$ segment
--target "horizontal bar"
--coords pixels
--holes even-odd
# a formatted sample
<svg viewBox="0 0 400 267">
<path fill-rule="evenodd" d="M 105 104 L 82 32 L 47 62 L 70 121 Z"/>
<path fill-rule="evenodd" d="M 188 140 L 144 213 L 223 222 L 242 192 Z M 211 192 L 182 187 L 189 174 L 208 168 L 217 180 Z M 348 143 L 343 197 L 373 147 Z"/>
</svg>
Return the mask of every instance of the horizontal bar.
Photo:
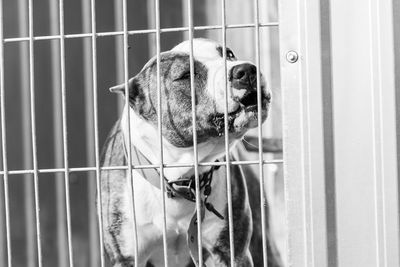
<svg viewBox="0 0 400 267">
<path fill-rule="evenodd" d="M 96 36 L 94 37 L 117 36 L 124 35 L 124 31 L 110 31 L 112 32 L 89 33 L 69 34 L 63 35 L 65 36 L 58 35 L 38 36 L 34 36 L 33 39 L 35 41 L 48 40 L 52 40 L 64 38 L 67 39 L 86 38 Z M 188 27 L 176 27 L 174 28 L 168 28 L 160 29 L 160 33 L 175 32 L 182 32 L 190 30 Z M 147 29 L 145 30 L 136 30 L 128 31 L 128 35 L 149 34 L 158 32 L 156 29 Z M 256 24 L 234 24 L 225 26 L 227 29 L 250 28 L 256 27 Z M 3 43 L 8 43 L 29 41 L 31 39 L 28 37 L 17 37 L 15 38 L 5 38 Z M 198 31 L 202 30 L 215 30 L 222 29 L 222 26 L 218 25 L 214 25 L 210 26 L 198 26 L 193 29 Z M 259 24 L 259 27 L 274 27 L 279 26 L 279 22 L 273 22 L 267 23 Z"/>
<path fill-rule="evenodd" d="M 71 172 L 76 172 L 95 171 L 97 170 L 96 165 L 92 167 L 80 167 L 70 168 L 66 171 Z M 194 167 L 194 164 L 190 163 L 183 163 L 179 164 L 162 164 L 163 168 L 169 168 L 190 167 Z M 231 165 L 252 165 L 259 164 L 259 160 L 254 160 L 250 161 L 230 161 Z M 38 169 L 38 173 L 53 173 L 64 172 L 67 170 L 64 168 L 53 168 L 51 169 Z M 10 175 L 25 174 L 33 174 L 34 170 L 31 169 L 27 170 L 10 170 L 6 173 Z M 198 163 L 199 166 L 222 166 L 227 164 L 223 160 L 218 162 L 206 162 Z M 132 169 L 141 169 L 160 168 L 160 164 L 156 165 L 132 165 Z M 101 167 L 100 170 L 124 170 L 128 169 L 128 166 L 110 166 L 106 167 Z M 274 160 L 264 160 L 262 164 L 282 164 L 284 160 L 280 159 Z M 4 171 L 0 171 L 0 175 L 4 175 L 5 173 Z"/>
</svg>

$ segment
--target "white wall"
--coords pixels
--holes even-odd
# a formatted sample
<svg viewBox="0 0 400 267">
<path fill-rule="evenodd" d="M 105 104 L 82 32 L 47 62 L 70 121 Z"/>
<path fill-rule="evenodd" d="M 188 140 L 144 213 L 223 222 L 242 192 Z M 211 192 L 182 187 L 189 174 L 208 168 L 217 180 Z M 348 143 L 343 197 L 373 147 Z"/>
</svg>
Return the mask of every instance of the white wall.
<svg viewBox="0 0 400 267">
<path fill-rule="evenodd" d="M 398 21 L 400 11 L 393 12 L 392 1 L 370 0 L 339 1 L 319 0 L 280 1 L 280 23 L 282 74 L 282 87 L 284 102 L 285 180 L 286 184 L 290 263 L 294 266 L 399 266 L 399 231 L 398 160 L 396 124 L 400 114 L 396 113 L 396 71 L 394 58 L 399 58 L 393 39 L 400 34 L 393 29 L 393 21 Z M 299 61 L 293 64 L 283 61 L 289 49 L 299 52 Z"/>
</svg>

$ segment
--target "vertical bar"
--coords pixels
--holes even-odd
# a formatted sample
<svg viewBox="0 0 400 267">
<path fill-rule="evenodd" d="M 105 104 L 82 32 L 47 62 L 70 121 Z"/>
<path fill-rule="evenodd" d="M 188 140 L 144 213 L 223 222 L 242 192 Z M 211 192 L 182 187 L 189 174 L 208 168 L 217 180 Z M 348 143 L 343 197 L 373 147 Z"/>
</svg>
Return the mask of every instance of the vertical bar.
<svg viewBox="0 0 400 267">
<path fill-rule="evenodd" d="M 66 214 L 64 202 L 65 196 L 64 197 L 65 191 L 64 178 L 62 173 L 55 173 L 56 200 L 57 242 L 58 263 L 60 267 L 67 267 L 68 251 L 68 238 L 65 230 Z M 63 147 L 62 114 L 62 110 L 60 110 L 61 102 L 61 90 L 53 90 L 53 105 L 54 141 L 55 167 L 63 167 Z M 60 46 L 58 41 L 52 41 L 51 49 L 52 79 L 52 85 L 54 89 L 61 87 L 61 69 Z M 57 22 L 60 20 L 59 15 L 59 2 L 50 0 L 49 5 L 50 17 L 52 22 L 50 25 L 50 33 L 54 36 L 59 34 L 60 27 Z"/>
<path fill-rule="evenodd" d="M 64 176 L 65 196 L 65 200 L 67 231 L 68 257 L 69 261 L 69 266 L 73 267 L 73 256 L 71 236 L 71 217 L 70 210 L 69 175 L 68 148 L 67 126 L 66 97 L 65 67 L 65 48 L 64 25 L 64 0 L 59 0 L 59 23 L 60 45 L 60 59 L 61 81 L 61 95 L 62 101 L 61 105 L 62 111 L 62 122 L 63 140 L 63 144 L 64 170 L 65 168 Z"/>
<path fill-rule="evenodd" d="M 265 184 L 263 164 L 263 155 L 262 142 L 263 138 L 262 133 L 262 116 L 258 116 L 258 142 L 259 148 L 258 148 L 260 187 L 261 214 L 262 236 L 263 262 L 265 267 L 269 266 L 268 265 L 267 252 L 267 224 L 266 220 L 265 207 L 267 207 L 267 199 L 265 193 Z M 256 52 L 257 82 L 257 96 L 258 114 L 262 114 L 262 101 L 261 96 L 260 77 L 261 79 L 260 70 L 260 38 L 259 15 L 259 1 L 255 0 L 254 4 L 255 20 L 255 48 Z"/>
<path fill-rule="evenodd" d="M 28 9 L 29 41 L 29 70 L 30 74 L 29 81 L 30 96 L 30 100 L 31 128 L 32 150 L 34 185 L 34 201 L 35 205 L 36 227 L 36 240 L 37 246 L 38 266 L 42 267 L 42 254 L 41 241 L 40 218 L 39 189 L 38 165 L 37 160 L 36 132 L 35 104 L 34 69 L 34 43 L 33 20 L 33 0 L 28 0 Z"/>
<path fill-rule="evenodd" d="M 377 245 L 376 249 L 377 263 L 381 266 L 398 266 L 399 238 L 393 238 L 398 231 L 398 216 L 393 216 L 397 210 L 397 207 L 398 191 L 392 190 L 397 187 L 398 181 L 395 177 L 398 172 L 398 159 L 396 156 L 396 149 L 392 146 L 396 139 L 396 103 L 393 96 L 396 94 L 395 81 L 395 50 L 396 46 L 394 46 L 395 38 L 392 31 L 395 26 L 393 24 L 393 9 L 396 6 L 390 1 L 370 1 L 369 12 L 370 30 L 369 34 L 370 42 L 370 47 L 371 95 L 372 121 L 373 169 L 374 173 L 373 182 L 374 186 L 375 222 L 375 237 Z"/>
<path fill-rule="evenodd" d="M 127 121 L 128 125 L 127 138 L 127 142 L 129 147 L 127 150 L 128 174 L 128 178 L 130 182 L 132 195 L 132 205 L 133 225 L 135 244 L 135 267 L 138 267 L 138 261 L 139 263 L 138 254 L 138 240 L 136 218 L 135 204 L 134 193 L 134 189 L 132 177 L 132 172 L 131 149 L 130 147 L 131 143 L 131 128 L 130 121 L 129 98 L 129 80 L 128 57 L 128 38 L 127 15 L 127 0 L 123 0 L 122 10 L 123 14 L 123 46 L 124 72 L 125 94 L 125 107 L 127 110 Z"/>
<path fill-rule="evenodd" d="M 155 0 L 155 8 L 156 16 L 155 14 L 156 28 L 156 47 L 157 59 L 156 57 L 157 63 L 157 102 L 158 110 L 157 114 L 158 120 L 158 132 L 160 151 L 160 185 L 162 193 L 161 195 L 162 197 L 163 222 L 163 239 L 164 261 L 164 266 L 168 267 L 168 258 L 167 235 L 167 230 L 166 213 L 165 188 L 164 173 L 164 169 L 163 162 L 164 164 L 163 153 L 162 128 L 162 115 L 161 110 L 162 106 L 161 97 L 162 96 L 161 89 L 161 80 L 160 73 L 161 75 L 160 67 L 161 69 L 160 63 L 161 65 L 160 58 L 161 49 L 160 40 L 160 0 Z"/>
<path fill-rule="evenodd" d="M 377 1 L 369 0 L 370 53 L 371 89 L 372 119 L 372 138 L 373 170 L 375 223 L 376 253 L 376 262 L 377 266 L 387 266 L 386 232 L 385 215 L 385 197 L 384 186 L 385 178 L 383 162 L 382 117 L 382 80 L 380 50 L 381 50 L 380 35 L 380 5 Z"/>
<path fill-rule="evenodd" d="M 324 151 L 325 187 L 326 231 L 326 243 L 327 265 L 334 267 L 338 266 L 337 239 L 336 199 L 335 168 L 334 132 L 333 102 L 332 81 L 332 63 L 331 40 L 330 2 L 329 0 L 322 0 L 320 3 L 320 33 L 321 51 L 324 51 L 321 55 L 321 76 L 322 96 L 323 105 L 322 109 L 323 117 L 323 147 Z"/>
<path fill-rule="evenodd" d="M 190 80 L 192 107 L 193 138 L 194 160 L 195 183 L 196 199 L 197 220 L 198 238 L 198 249 L 199 261 L 198 265 L 203 266 L 202 236 L 201 213 L 201 204 L 200 185 L 198 167 L 198 153 L 197 146 L 196 113 L 196 109 L 194 77 L 194 66 L 193 43 L 194 34 L 193 15 L 193 10 L 192 6 L 193 4 L 192 0 L 188 0 L 188 20 L 189 26 L 190 62 Z"/>
<path fill-rule="evenodd" d="M 94 136 L 95 154 L 96 174 L 97 198 L 98 205 L 97 206 L 98 220 L 99 240 L 101 267 L 105 266 L 104 265 L 104 261 L 103 238 L 103 218 L 101 208 L 101 204 L 102 202 L 100 190 L 101 190 L 100 183 L 100 169 L 99 146 L 98 117 L 98 113 L 97 98 L 98 100 L 97 91 L 97 60 L 96 27 L 96 11 L 95 0 L 91 0 L 91 8 L 92 42 L 92 58 L 93 98 L 93 104 L 94 126 Z"/>
<path fill-rule="evenodd" d="M 187 25 L 189 24 L 188 19 L 189 19 L 187 15 L 188 6 L 188 2 L 187 0 L 183 0 L 181 1 L 182 5 L 182 25 Z M 187 31 L 183 31 L 185 32 L 182 32 L 182 38 L 183 40 L 187 40 L 189 37 L 189 33 Z"/>
<path fill-rule="evenodd" d="M 101 195 L 100 170 L 99 145 L 98 118 L 98 107 L 97 103 L 98 99 L 97 90 L 97 46 L 96 23 L 96 0 L 91 0 L 90 5 L 90 11 L 91 15 L 90 20 L 92 37 L 91 38 L 91 65 L 92 77 L 87 79 L 87 84 L 91 83 L 92 89 L 92 95 L 93 99 L 92 104 L 93 111 L 87 110 L 88 113 L 93 115 L 93 129 L 88 127 L 88 135 L 94 136 L 94 158 L 96 169 L 95 176 L 96 180 L 97 202 L 97 211 L 98 237 L 98 243 L 99 253 L 94 252 L 94 244 L 95 240 L 94 233 L 92 234 L 91 243 L 91 266 L 98 266 L 95 256 L 100 256 L 100 266 L 104 267 L 103 235 L 103 219 L 101 207 L 102 199 Z M 93 144 L 88 149 L 88 151 L 92 152 Z M 86 60 L 89 60 L 85 56 L 85 63 L 90 64 Z M 89 156 L 89 160 L 92 161 L 93 156 Z M 91 223 L 91 227 L 93 227 L 95 223 Z M 89 73 L 89 66 L 87 66 L 87 70 Z"/>
<path fill-rule="evenodd" d="M 312 15 L 309 8 L 309 1 L 302 1 L 300 5 L 301 31 L 301 42 L 300 46 L 302 50 L 302 55 L 308 58 L 303 63 L 301 82 L 303 87 L 301 99 L 302 103 L 301 104 L 302 108 L 301 113 L 303 117 L 302 126 L 302 146 L 304 158 L 303 173 L 304 177 L 302 183 L 303 190 L 302 199 L 304 223 L 305 227 L 304 237 L 306 249 L 305 254 L 306 252 L 305 264 L 314 267 L 315 265 L 314 248 L 314 229 L 313 206 L 313 199 L 314 195 L 313 191 L 312 172 L 311 168 L 312 164 L 311 159 L 311 123 L 310 86 L 311 80 L 310 82 L 309 45 L 309 40 L 308 21 L 311 19 Z"/>
<path fill-rule="evenodd" d="M 234 267 L 235 261 L 234 237 L 233 216 L 233 211 L 232 190 L 230 168 L 229 141 L 228 113 L 228 94 L 227 73 L 226 50 L 226 5 L 225 0 L 221 0 L 222 32 L 223 53 L 224 69 L 224 84 L 225 88 L 224 92 L 225 102 L 224 118 L 225 144 L 225 150 L 226 172 L 227 193 L 228 205 L 228 217 L 229 233 L 230 255 L 230 266 Z"/>
<path fill-rule="evenodd" d="M 124 70 L 123 72 L 124 61 L 123 54 L 119 53 L 120 50 L 123 49 L 123 36 L 121 39 L 121 36 L 116 36 L 115 41 L 115 48 L 116 54 L 115 52 L 116 60 L 116 79 L 118 83 L 118 84 L 124 80 Z M 114 8 L 115 26 L 115 30 L 120 32 L 122 28 L 123 30 L 123 21 L 120 19 L 124 17 L 122 12 L 123 8 L 122 5 L 122 1 L 114 1 Z M 118 111 L 122 111 L 125 103 L 122 99 L 118 98 L 117 97 Z"/>
<path fill-rule="evenodd" d="M 92 38 L 83 38 L 83 62 L 85 90 L 85 96 L 86 144 L 86 153 L 87 165 L 90 166 L 96 165 L 96 153 L 95 149 L 96 137 L 94 133 L 96 126 L 94 123 L 94 109 L 97 101 L 94 97 L 94 91 L 98 92 L 96 87 L 93 86 L 95 77 L 93 73 L 92 52 Z M 89 221 L 88 225 L 89 229 L 89 238 L 90 266 L 94 267 L 99 265 L 98 258 L 102 263 L 103 255 L 98 253 L 102 246 L 98 247 L 99 243 L 98 234 L 99 229 L 96 229 L 98 222 L 97 209 L 92 200 L 96 198 L 97 179 L 96 172 L 88 172 L 87 179 L 88 177 L 88 197 L 89 201 L 88 205 L 89 215 Z M 86 33 L 91 32 L 92 26 L 91 1 L 81 1 L 82 9 L 82 15 L 83 31 Z"/>
<path fill-rule="evenodd" d="M 398 163 L 400 161 L 400 51 L 397 49 L 393 49 L 394 57 L 394 71 L 395 103 L 396 110 L 395 108 L 396 140 L 396 157 Z M 393 39 L 393 47 L 400 47 L 400 1 L 392 0 L 392 11 Z M 400 214 L 400 183 L 398 181 L 397 185 L 397 195 L 398 193 L 397 201 L 398 209 L 396 214 Z M 397 180 L 400 181 L 400 166 L 397 162 Z M 400 228 L 400 219 L 398 215 L 398 221 L 397 228 Z M 397 238 L 400 242 L 400 231 L 397 236 Z M 397 257 L 399 260 L 399 255 Z"/>
<path fill-rule="evenodd" d="M 6 266 L 7 258 L 6 248 L 7 248 L 6 244 L 7 238 L 6 239 L 5 224 L 5 218 L 4 213 L 5 215 L 4 202 L 4 186 L 2 182 L 0 182 L 0 195 L 1 193 L 0 202 L 0 264 Z M 2 164 L 2 159 L 1 162 Z"/>
<path fill-rule="evenodd" d="M 3 27 L 4 23 L 3 10 L 3 1 L 0 1 L 0 64 L 0 103 L 1 121 L 2 147 L 3 169 L 4 173 L 3 177 L 4 189 L 5 220 L 6 226 L 6 238 L 7 260 L 7 266 L 11 267 L 12 265 L 11 236 L 10 235 L 10 222 L 9 199 L 8 171 L 7 154 L 6 131 L 5 101 L 4 75 L 4 36 Z"/>
<path fill-rule="evenodd" d="M 147 4 L 147 12 L 146 16 L 147 22 L 147 27 L 148 29 L 152 29 L 156 28 L 155 22 L 156 24 L 155 14 L 154 9 L 155 11 L 155 1 L 148 1 Z M 150 44 L 156 43 L 156 36 L 153 35 L 155 34 L 148 34 L 147 37 L 147 42 Z M 156 54 L 156 47 L 153 46 L 149 46 L 148 49 L 148 55 L 151 56 L 155 54 Z M 160 23 L 161 25 L 161 20 Z"/>
<path fill-rule="evenodd" d="M 83 38 L 83 62 L 84 82 L 85 118 L 85 123 L 86 162 L 87 166 L 95 166 L 95 137 L 94 130 L 95 126 L 93 121 L 94 115 L 94 108 L 95 100 L 93 96 L 93 86 L 92 57 L 92 38 Z M 87 265 L 94 267 L 99 265 L 100 254 L 99 253 L 99 244 L 97 224 L 98 216 L 95 202 L 96 196 L 96 172 L 87 172 L 87 181 L 88 205 L 87 204 L 89 221 L 88 222 L 89 264 Z M 91 32 L 91 1 L 81 1 L 82 14 L 81 15 L 83 30 L 86 33 Z"/>
<path fill-rule="evenodd" d="M 2 182 L 0 182 L 0 196 L 1 194 L 0 201 L 0 264 L 6 266 L 7 259 L 6 252 L 6 241 L 5 222 L 4 217 L 5 219 L 4 198 L 4 186 Z M 2 166 L 2 158 L 1 160 L 0 166 Z M 2 157 L 2 154 L 0 154 L 1 156 Z"/>
<path fill-rule="evenodd" d="M 31 144 L 29 110 L 29 92 L 24 89 L 29 88 L 29 81 L 27 78 L 29 74 L 29 54 L 28 47 L 26 42 L 23 42 L 19 44 L 20 48 L 19 54 L 20 56 L 20 68 L 21 70 L 20 79 L 22 109 L 22 122 L 23 136 L 22 145 L 24 153 L 23 162 L 24 169 L 32 169 L 32 154 L 30 153 Z M 34 207 L 32 201 L 34 197 L 33 190 L 34 192 L 31 175 L 24 175 L 25 213 L 26 217 L 25 220 L 26 238 L 27 240 L 26 245 L 27 267 L 35 267 L 35 254 L 36 247 L 34 238 L 35 232 L 34 228 L 35 222 Z M 18 7 L 19 35 L 24 36 L 28 35 L 27 23 L 28 13 L 26 1 L 18 0 Z"/>
</svg>

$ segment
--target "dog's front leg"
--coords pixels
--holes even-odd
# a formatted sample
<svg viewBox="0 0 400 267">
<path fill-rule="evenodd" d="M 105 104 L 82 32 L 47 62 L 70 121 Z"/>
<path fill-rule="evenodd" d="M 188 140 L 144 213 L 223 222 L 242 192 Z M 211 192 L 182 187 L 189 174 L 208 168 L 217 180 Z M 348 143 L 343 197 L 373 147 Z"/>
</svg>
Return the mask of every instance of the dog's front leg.
<svg viewBox="0 0 400 267">
<path fill-rule="evenodd" d="M 132 227 L 132 221 L 122 224 L 119 231 L 111 230 L 107 235 L 112 237 L 116 241 L 112 243 L 113 248 L 108 250 L 110 258 L 112 261 L 114 267 L 131 267 L 135 266 L 135 245 L 136 243 L 134 239 Z M 147 263 L 154 249 L 159 246 L 160 240 L 159 238 L 155 238 L 155 233 L 159 232 L 157 228 L 152 224 L 148 224 L 143 226 L 138 227 L 137 231 L 138 241 L 138 266 L 143 267 L 147 266 Z"/>
<path fill-rule="evenodd" d="M 249 204 L 246 184 L 242 172 L 238 166 L 231 166 L 231 188 L 233 212 L 232 214 L 233 220 L 234 253 L 235 257 L 233 260 L 236 266 L 244 267 L 253 266 L 253 261 L 252 256 L 249 250 L 250 242 L 253 230 L 252 212 Z M 221 220 L 208 211 L 208 217 L 213 219 L 213 222 L 209 222 L 205 225 L 211 225 L 211 229 L 218 229 L 217 233 L 210 230 L 210 236 L 214 236 L 212 244 L 209 249 L 215 266 L 230 266 L 231 262 L 231 257 L 228 214 L 228 205 L 226 197 L 226 189 L 223 189 L 226 177 L 224 173 L 218 173 L 219 177 L 215 179 L 220 184 L 215 186 L 214 192 L 218 190 L 219 194 L 210 194 L 210 200 L 218 210 L 223 211 L 224 220 Z"/>
<path fill-rule="evenodd" d="M 251 235 L 251 214 L 249 218 L 248 214 L 243 214 L 242 218 L 235 218 L 234 223 L 234 237 L 235 241 L 234 243 L 235 259 L 234 257 L 235 266 L 242 267 L 253 267 L 253 260 L 249 248 L 249 242 Z M 227 220 L 225 226 L 218 238 L 211 248 L 210 251 L 213 264 L 209 266 L 216 266 L 220 267 L 231 266 L 231 255 L 229 235 L 229 228 Z"/>
</svg>

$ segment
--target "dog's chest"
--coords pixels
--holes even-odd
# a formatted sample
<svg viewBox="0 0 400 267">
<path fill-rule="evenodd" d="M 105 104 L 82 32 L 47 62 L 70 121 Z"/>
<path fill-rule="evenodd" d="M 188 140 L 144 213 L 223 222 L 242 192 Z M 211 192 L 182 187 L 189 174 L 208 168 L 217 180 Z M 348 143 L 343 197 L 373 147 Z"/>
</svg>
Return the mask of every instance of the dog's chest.
<svg viewBox="0 0 400 267">
<path fill-rule="evenodd" d="M 151 235 L 146 235 L 146 238 L 152 237 L 147 244 L 149 246 L 156 245 L 157 249 L 152 248 L 156 251 L 160 249 L 160 253 L 152 253 L 152 260 L 157 260 L 162 253 L 164 218 L 165 215 L 167 244 L 171 261 L 182 260 L 189 256 L 189 251 L 187 241 L 187 235 L 190 221 L 195 214 L 195 203 L 193 203 L 181 198 L 169 198 L 165 195 L 165 201 L 166 213 L 164 214 L 162 206 L 162 195 L 161 190 L 152 185 L 142 176 L 138 173 L 134 173 L 133 185 L 135 196 L 135 202 L 137 227 L 139 232 L 151 232 Z M 207 210 L 202 224 L 203 242 L 205 247 L 211 247 L 216 241 L 225 225 L 223 221 Z M 226 189 L 224 185 L 224 177 L 219 177 L 220 175 L 216 172 L 212 186 L 212 193 L 209 197 L 209 201 L 212 202 L 216 209 L 224 214 L 226 207 Z M 127 208 L 126 212 L 131 213 L 131 196 L 128 185 L 126 192 L 125 202 Z"/>
</svg>

